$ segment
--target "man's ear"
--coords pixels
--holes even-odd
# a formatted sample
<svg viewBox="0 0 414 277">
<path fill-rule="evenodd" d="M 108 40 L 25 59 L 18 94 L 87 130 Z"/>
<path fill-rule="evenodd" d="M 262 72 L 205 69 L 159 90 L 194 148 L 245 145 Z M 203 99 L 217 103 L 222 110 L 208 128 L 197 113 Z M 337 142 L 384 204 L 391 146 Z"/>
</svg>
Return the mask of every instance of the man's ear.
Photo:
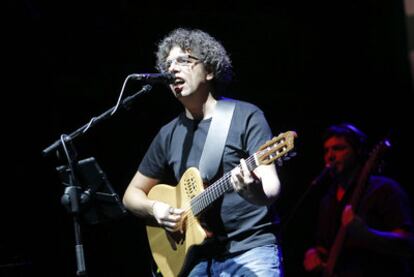
<svg viewBox="0 0 414 277">
<path fill-rule="evenodd" d="M 214 72 L 211 67 L 206 67 L 207 74 L 206 76 L 206 80 L 209 81 L 213 80 L 215 76 Z"/>
<path fill-rule="evenodd" d="M 206 76 L 206 80 L 210 81 L 214 79 L 214 73 L 213 72 L 209 72 Z"/>
</svg>

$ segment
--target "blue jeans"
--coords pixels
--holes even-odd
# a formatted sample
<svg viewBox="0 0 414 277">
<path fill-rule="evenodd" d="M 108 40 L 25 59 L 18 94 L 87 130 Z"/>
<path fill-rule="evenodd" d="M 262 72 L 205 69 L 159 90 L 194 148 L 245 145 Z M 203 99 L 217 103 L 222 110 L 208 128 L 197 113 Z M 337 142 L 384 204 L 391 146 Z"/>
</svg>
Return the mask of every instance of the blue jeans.
<svg viewBox="0 0 414 277">
<path fill-rule="evenodd" d="M 254 248 L 235 256 L 225 259 L 217 259 L 203 260 L 194 266 L 189 275 L 191 277 L 205 276 L 218 277 L 242 276 L 247 277 L 282 277 L 283 273 L 280 250 L 277 245 L 271 244 L 273 245 L 268 245 Z"/>
</svg>

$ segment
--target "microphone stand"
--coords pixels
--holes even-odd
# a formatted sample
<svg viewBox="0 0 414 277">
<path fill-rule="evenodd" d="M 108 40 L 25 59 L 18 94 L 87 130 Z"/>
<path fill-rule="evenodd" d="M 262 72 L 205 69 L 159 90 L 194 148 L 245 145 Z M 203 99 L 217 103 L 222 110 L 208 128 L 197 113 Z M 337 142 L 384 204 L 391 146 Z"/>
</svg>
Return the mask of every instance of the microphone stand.
<svg viewBox="0 0 414 277">
<path fill-rule="evenodd" d="M 321 185 L 327 177 L 331 171 L 331 167 L 325 167 L 319 175 L 310 182 L 310 184 L 305 191 L 300 197 L 293 208 L 292 209 L 289 215 L 283 220 L 282 221 L 281 233 L 283 233 L 291 219 L 293 218 L 299 208 L 312 190 L 317 187 Z"/>
<path fill-rule="evenodd" d="M 290 221 L 294 216 L 299 208 L 307 197 L 310 192 L 314 187 L 315 186 L 312 185 L 308 186 L 304 193 L 303 193 L 299 199 L 295 204 L 295 205 L 290 212 L 288 216 L 286 216 L 286 219 L 282 219 L 281 235 L 282 234 L 283 234 Z"/>
<path fill-rule="evenodd" d="M 84 255 L 83 246 L 81 238 L 80 221 L 80 215 L 81 205 L 85 200 L 85 194 L 82 190 L 76 174 L 77 155 L 74 147 L 70 138 L 66 135 L 61 135 L 61 143 L 67 158 L 68 162 L 68 179 L 63 182 L 66 187 L 64 193 L 61 198 L 61 202 L 72 216 L 73 220 L 73 224 L 75 237 L 75 247 L 77 270 L 77 276 L 87 276 L 86 271 Z"/>
<path fill-rule="evenodd" d="M 85 133 L 89 129 L 101 121 L 110 117 L 115 113 L 112 112 L 116 111 L 117 106 L 114 106 L 103 113 L 97 117 L 93 117 L 90 122 L 84 125 L 67 136 L 68 140 L 72 140 L 80 135 Z M 136 98 L 141 95 L 151 90 L 152 86 L 147 84 L 142 87 L 142 89 L 133 95 L 128 97 L 123 100 L 122 104 L 126 110 L 130 109 L 131 102 Z M 49 155 L 53 151 L 57 149 L 61 144 L 61 140 L 57 140 L 41 152 L 45 156 Z"/>
<path fill-rule="evenodd" d="M 83 191 L 80 183 L 78 179 L 77 168 L 78 163 L 76 150 L 72 143 L 73 139 L 82 134 L 101 121 L 110 117 L 116 112 L 118 105 L 114 106 L 100 115 L 92 118 L 89 122 L 73 132 L 69 135 L 62 134 L 59 140 L 56 141 L 42 151 L 42 155 L 46 156 L 55 151 L 58 158 L 66 157 L 67 161 L 67 166 L 60 166 L 55 169 L 59 171 L 63 169 L 67 171 L 67 178 L 62 182 L 66 187 L 64 193 L 61 198 L 61 203 L 73 217 L 73 223 L 75 239 L 75 246 L 77 269 L 77 276 L 87 276 L 85 262 L 81 233 L 80 217 L 82 205 L 87 203 L 90 198 L 90 191 Z M 141 90 L 133 95 L 126 98 L 122 101 L 122 106 L 128 110 L 133 100 L 152 89 L 151 85 L 144 85 Z M 62 150 L 63 148 L 64 155 L 59 155 L 58 149 Z"/>
</svg>

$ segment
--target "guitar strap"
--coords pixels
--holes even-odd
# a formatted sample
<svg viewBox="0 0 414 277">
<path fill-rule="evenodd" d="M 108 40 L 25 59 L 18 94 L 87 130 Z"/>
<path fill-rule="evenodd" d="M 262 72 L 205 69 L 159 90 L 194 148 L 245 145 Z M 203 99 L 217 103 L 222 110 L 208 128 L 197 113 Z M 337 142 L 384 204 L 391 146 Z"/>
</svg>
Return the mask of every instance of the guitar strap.
<svg viewBox="0 0 414 277">
<path fill-rule="evenodd" d="M 225 144 L 228 134 L 233 116 L 235 106 L 235 102 L 230 100 L 221 99 L 221 100 L 217 102 L 204 146 L 199 165 L 199 170 L 203 181 L 211 181 L 217 173 L 222 159 Z"/>
</svg>

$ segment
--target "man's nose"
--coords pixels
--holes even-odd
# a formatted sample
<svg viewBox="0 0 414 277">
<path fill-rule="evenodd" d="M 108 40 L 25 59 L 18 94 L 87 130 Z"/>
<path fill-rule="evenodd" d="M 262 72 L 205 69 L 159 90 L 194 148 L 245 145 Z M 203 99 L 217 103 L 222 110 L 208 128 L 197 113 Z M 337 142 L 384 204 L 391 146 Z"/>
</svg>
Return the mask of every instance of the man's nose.
<svg viewBox="0 0 414 277">
<path fill-rule="evenodd" d="M 334 153 L 330 155 L 328 160 L 330 161 L 328 162 L 332 162 L 331 163 L 336 161 L 336 156 Z"/>
<path fill-rule="evenodd" d="M 168 69 L 169 72 L 171 73 L 175 73 L 179 72 L 180 67 L 178 66 L 176 62 L 172 62 L 169 68 Z"/>
<path fill-rule="evenodd" d="M 328 151 L 325 156 L 325 160 L 330 163 L 334 162 L 336 160 L 336 156 L 334 152 L 332 151 Z"/>
</svg>

